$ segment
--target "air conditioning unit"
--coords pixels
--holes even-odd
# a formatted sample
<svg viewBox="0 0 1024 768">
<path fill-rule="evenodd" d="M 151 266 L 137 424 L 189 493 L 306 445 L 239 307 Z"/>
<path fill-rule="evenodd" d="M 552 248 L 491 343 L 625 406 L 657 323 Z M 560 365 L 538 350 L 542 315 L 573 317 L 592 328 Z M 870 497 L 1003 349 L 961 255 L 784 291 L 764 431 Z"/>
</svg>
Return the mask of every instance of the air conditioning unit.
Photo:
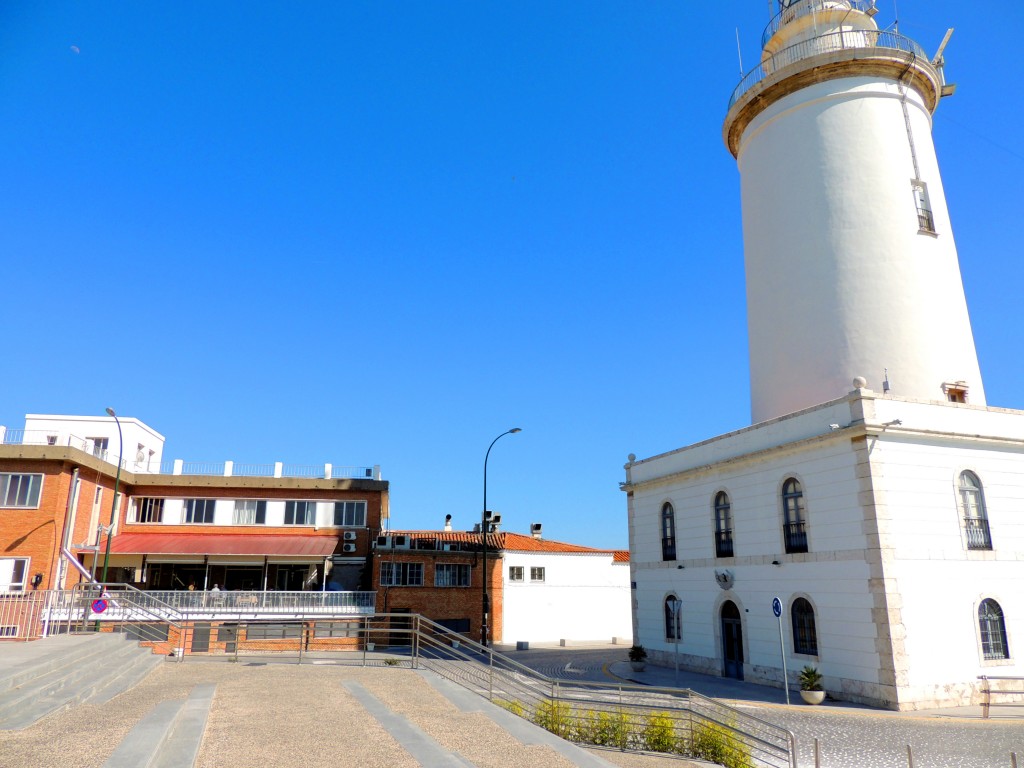
<svg viewBox="0 0 1024 768">
<path fill-rule="evenodd" d="M 343 534 L 343 541 L 356 541 L 357 537 L 357 533 L 354 531 L 345 531 Z"/>
<path fill-rule="evenodd" d="M 376 538 L 376 546 L 379 548 L 390 548 L 391 544 L 391 536 L 381 535 Z"/>
<path fill-rule="evenodd" d="M 394 542 L 394 546 L 396 549 L 400 548 L 404 549 L 408 549 L 410 545 L 409 537 L 404 535 L 397 535 L 393 537 Z"/>
<path fill-rule="evenodd" d="M 342 551 L 346 553 L 352 553 L 356 552 L 357 546 L 351 543 L 347 543 L 342 545 Z"/>
</svg>

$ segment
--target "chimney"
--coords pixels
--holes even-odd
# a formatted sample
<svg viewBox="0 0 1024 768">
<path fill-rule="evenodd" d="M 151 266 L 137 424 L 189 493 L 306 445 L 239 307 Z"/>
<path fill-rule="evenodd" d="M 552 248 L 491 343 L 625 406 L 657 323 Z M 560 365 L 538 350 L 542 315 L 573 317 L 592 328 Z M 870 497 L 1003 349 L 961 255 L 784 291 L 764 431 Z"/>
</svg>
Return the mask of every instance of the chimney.
<svg viewBox="0 0 1024 768">
<path fill-rule="evenodd" d="M 532 523 L 530 526 L 530 530 L 532 537 L 538 540 L 542 538 L 542 524 L 538 523 Z"/>
<path fill-rule="evenodd" d="M 448 513 L 445 517 L 444 531 L 448 531 L 448 532 L 452 531 L 452 527 L 451 523 L 452 515 Z"/>
</svg>

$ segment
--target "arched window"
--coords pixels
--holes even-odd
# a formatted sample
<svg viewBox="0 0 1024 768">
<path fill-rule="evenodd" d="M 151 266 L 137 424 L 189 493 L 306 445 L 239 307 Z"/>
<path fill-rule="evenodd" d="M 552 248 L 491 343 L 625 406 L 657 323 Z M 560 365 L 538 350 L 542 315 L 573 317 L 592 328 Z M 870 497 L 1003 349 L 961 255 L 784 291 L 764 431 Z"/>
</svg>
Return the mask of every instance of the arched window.
<svg viewBox="0 0 1024 768">
<path fill-rule="evenodd" d="M 681 613 L 682 601 L 674 595 L 669 595 L 665 600 L 664 605 L 665 627 L 665 636 L 668 641 L 682 641 L 681 622 Z"/>
<path fill-rule="evenodd" d="M 814 611 L 809 601 L 804 598 L 797 598 L 792 605 L 791 611 L 794 651 L 796 653 L 816 656 L 818 652 Z"/>
<path fill-rule="evenodd" d="M 730 498 L 726 492 L 721 491 L 715 495 L 714 503 L 715 525 L 715 545 L 716 557 L 732 557 L 734 553 L 733 542 L 733 529 Z"/>
<path fill-rule="evenodd" d="M 674 510 L 671 504 L 667 502 L 663 505 L 661 515 L 662 551 L 663 561 L 674 561 L 676 558 L 676 546 L 675 529 Z"/>
<path fill-rule="evenodd" d="M 1003 613 L 998 603 L 991 599 L 984 599 L 979 607 L 979 624 L 983 655 L 985 660 L 1009 659 L 1010 657 Z"/>
<path fill-rule="evenodd" d="M 959 494 L 960 506 L 965 528 L 968 549 L 983 550 L 992 550 L 992 544 L 981 484 L 979 478 L 973 472 L 963 471 L 959 479 Z"/>
<path fill-rule="evenodd" d="M 784 482 L 782 492 L 784 544 L 786 553 L 804 553 L 808 551 L 806 520 L 802 488 L 800 482 L 795 478 L 790 477 Z"/>
</svg>

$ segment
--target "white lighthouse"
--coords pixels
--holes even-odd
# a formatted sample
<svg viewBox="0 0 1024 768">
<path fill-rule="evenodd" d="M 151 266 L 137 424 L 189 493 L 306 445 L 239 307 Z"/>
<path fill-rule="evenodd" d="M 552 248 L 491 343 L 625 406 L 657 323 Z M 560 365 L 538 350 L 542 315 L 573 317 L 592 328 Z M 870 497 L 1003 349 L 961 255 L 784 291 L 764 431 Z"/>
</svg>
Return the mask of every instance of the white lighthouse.
<svg viewBox="0 0 1024 768">
<path fill-rule="evenodd" d="M 736 86 L 723 132 L 741 172 L 751 369 L 753 426 L 640 459 L 630 453 L 625 469 L 635 639 L 654 663 L 789 687 L 802 666 L 818 667 L 832 697 L 903 710 L 981 703 L 992 680 L 1024 676 L 1024 517 L 1024 412 L 986 405 L 931 129 L 931 115 L 948 88 L 943 82 L 940 57 L 931 61 L 915 42 L 879 28 L 871 0 L 799 0 L 782 4 L 764 32 L 762 62 Z"/>
<path fill-rule="evenodd" d="M 941 72 L 915 41 L 877 28 L 873 0 L 798 0 L 786 3 L 764 32 L 761 67 L 743 79 L 734 93 L 724 125 L 724 137 L 740 168 L 747 288 L 752 414 L 754 424 L 843 396 L 855 377 L 863 377 L 877 390 L 890 385 L 893 393 L 910 398 L 986 404 L 960 274 L 956 250 L 931 133 L 931 117 L 945 90 Z"/>
</svg>

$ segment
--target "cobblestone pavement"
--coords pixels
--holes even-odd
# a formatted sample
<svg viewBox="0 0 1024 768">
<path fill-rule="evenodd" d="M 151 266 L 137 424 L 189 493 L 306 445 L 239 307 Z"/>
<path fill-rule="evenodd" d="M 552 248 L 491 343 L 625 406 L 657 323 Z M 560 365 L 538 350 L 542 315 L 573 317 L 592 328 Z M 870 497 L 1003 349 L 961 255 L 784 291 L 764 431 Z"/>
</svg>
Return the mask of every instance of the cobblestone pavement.
<svg viewBox="0 0 1024 768">
<path fill-rule="evenodd" d="M 1011 751 L 1016 753 L 1019 767 L 1024 768 L 1024 710 L 1016 710 L 1013 718 L 981 720 L 979 707 L 930 711 L 926 713 L 900 713 L 839 702 L 818 707 L 804 706 L 793 691 L 794 704 L 787 707 L 782 689 L 681 671 L 678 684 L 708 696 L 727 700 L 739 709 L 792 731 L 797 738 L 799 768 L 814 767 L 814 740 L 818 738 L 821 768 L 908 768 L 907 745 L 912 748 L 913 768 L 1011 768 Z M 597 647 L 565 648 L 537 648 L 526 651 L 507 651 L 507 655 L 522 664 L 551 677 L 563 680 L 619 682 L 669 687 L 676 681 L 675 669 L 650 666 L 642 673 L 633 672 L 626 661 L 626 647 L 608 645 Z"/>
</svg>

